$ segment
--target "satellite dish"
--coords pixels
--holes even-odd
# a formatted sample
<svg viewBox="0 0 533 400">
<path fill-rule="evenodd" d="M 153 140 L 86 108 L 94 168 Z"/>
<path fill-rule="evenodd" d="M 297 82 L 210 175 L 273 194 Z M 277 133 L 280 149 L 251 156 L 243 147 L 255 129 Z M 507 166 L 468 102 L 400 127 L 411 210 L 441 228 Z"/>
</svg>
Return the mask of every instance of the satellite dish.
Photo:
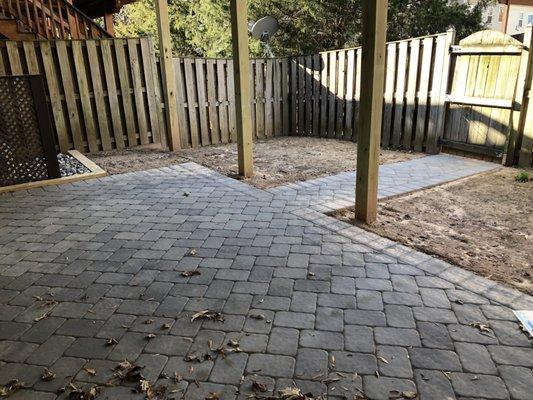
<svg viewBox="0 0 533 400">
<path fill-rule="evenodd" d="M 276 19 L 270 16 L 265 16 L 251 25 L 250 31 L 253 37 L 262 41 L 263 42 L 268 42 L 271 37 L 276 33 L 279 27 L 278 23 Z"/>
<path fill-rule="evenodd" d="M 270 46 L 268 42 L 272 36 L 276 33 L 279 28 L 278 23 L 276 19 L 270 16 L 266 16 L 255 22 L 249 22 L 249 29 L 252 36 L 262 42 L 265 50 L 266 55 L 269 57 L 274 57 L 273 53 Z"/>
</svg>

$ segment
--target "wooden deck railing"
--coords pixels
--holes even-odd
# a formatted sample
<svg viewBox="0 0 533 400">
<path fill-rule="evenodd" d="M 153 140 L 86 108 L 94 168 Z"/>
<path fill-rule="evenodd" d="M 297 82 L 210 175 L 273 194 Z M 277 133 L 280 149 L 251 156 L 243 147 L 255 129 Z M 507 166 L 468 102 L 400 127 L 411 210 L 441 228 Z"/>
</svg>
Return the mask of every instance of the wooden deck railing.
<svg viewBox="0 0 533 400">
<path fill-rule="evenodd" d="M 22 26 L 32 33 L 37 34 L 40 38 L 53 39 L 90 39 L 110 37 L 111 36 L 101 27 L 71 4 L 64 0 L 0 0 L 0 15 L 17 19 Z"/>
</svg>

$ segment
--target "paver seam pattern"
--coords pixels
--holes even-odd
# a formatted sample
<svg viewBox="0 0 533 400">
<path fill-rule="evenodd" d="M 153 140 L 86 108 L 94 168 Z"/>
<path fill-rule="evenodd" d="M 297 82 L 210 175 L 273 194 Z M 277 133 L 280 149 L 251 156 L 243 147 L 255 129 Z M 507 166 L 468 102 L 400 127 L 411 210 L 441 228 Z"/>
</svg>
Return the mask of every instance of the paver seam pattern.
<svg viewBox="0 0 533 400">
<path fill-rule="evenodd" d="M 292 384 L 293 378 L 304 392 L 325 393 L 328 398 L 352 397 L 361 389 L 371 399 L 389 398 L 389 390 L 416 390 L 422 399 L 497 398 L 527 399 L 533 388 L 531 343 L 519 329 L 510 308 L 532 308 L 532 298 L 456 267 L 324 215 L 316 210 L 338 207 L 335 191 L 303 202 L 277 190 L 262 191 L 189 162 L 179 166 L 113 176 L 87 182 L 0 197 L 0 385 L 15 377 L 27 382 L 28 388 L 11 396 L 16 399 L 45 399 L 66 398 L 55 391 L 71 377 L 82 383 L 104 384 L 110 377 L 110 369 L 125 358 L 143 365 L 146 378 L 184 391 L 173 393 L 169 398 L 203 399 L 211 392 L 220 392 L 220 399 L 247 398 L 254 379 L 266 384 L 269 393 Z M 222 357 L 211 351 L 214 359 L 192 364 L 183 359 L 186 354 L 207 352 L 207 342 L 214 348 L 238 341 L 243 351 Z M 105 388 L 101 398 L 128 399 L 144 397 L 125 385 Z M 189 321 L 192 314 L 206 308 L 223 312 L 226 321 Z M 46 366 L 58 374 L 54 381 L 42 382 L 40 376 Z M 88 362 L 98 373 L 93 377 L 82 368 Z M 202 275 L 185 277 L 180 272 L 197 269 Z M 446 157 L 432 162 L 443 165 L 456 159 Z M 178 383 L 172 381 L 175 371 L 185 379 Z M 491 326 L 491 332 L 481 332 L 479 324 Z M 114 337 L 119 344 L 105 345 L 107 338 Z M 324 377 L 341 379 L 328 384 Z"/>
</svg>

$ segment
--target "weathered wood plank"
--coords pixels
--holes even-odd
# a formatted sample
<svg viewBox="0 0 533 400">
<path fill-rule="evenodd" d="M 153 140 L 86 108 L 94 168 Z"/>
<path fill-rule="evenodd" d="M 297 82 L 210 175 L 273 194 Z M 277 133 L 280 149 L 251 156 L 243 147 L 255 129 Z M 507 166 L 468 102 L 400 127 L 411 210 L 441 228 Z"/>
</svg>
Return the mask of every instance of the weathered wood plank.
<svg viewBox="0 0 533 400">
<path fill-rule="evenodd" d="M 216 61 L 212 59 L 206 60 L 207 76 L 207 90 L 209 119 L 209 123 L 211 131 L 211 144 L 219 144 L 221 141 L 221 136 L 219 122 L 218 106 L 216 72 Z"/>
<path fill-rule="evenodd" d="M 266 59 L 265 82 L 265 86 L 264 90 L 265 96 L 265 135 L 267 138 L 273 136 L 274 124 L 274 112 L 273 108 L 274 104 L 273 94 L 274 78 L 273 74 L 274 72 L 274 59 Z"/>
<path fill-rule="evenodd" d="M 273 106 L 274 119 L 273 136 L 283 136 L 283 127 L 282 104 L 283 99 L 282 88 L 283 83 L 282 66 L 282 60 L 278 59 L 274 59 L 273 80 L 274 90 L 273 94 L 274 98 L 274 108 Z"/>
<path fill-rule="evenodd" d="M 393 119 L 393 110 L 394 104 L 393 104 L 396 73 L 396 55 L 397 43 L 392 43 L 387 45 L 387 54 L 386 69 L 385 82 L 384 107 L 383 120 L 382 137 L 381 141 L 382 145 L 386 147 L 390 145 L 391 141 L 390 139 Z"/>
<path fill-rule="evenodd" d="M 140 140 L 141 145 L 145 145 L 149 143 L 147 121 L 145 111 L 144 98 L 142 84 L 142 80 L 140 68 L 138 50 L 137 46 L 139 39 L 127 39 L 126 43 L 127 45 L 132 82 L 136 117 Z"/>
<path fill-rule="evenodd" d="M 229 143 L 230 134 L 229 130 L 228 115 L 228 108 L 227 87 L 226 64 L 226 60 L 218 59 L 216 63 L 217 89 L 218 113 L 220 133 L 220 139 L 222 143 Z"/>
<path fill-rule="evenodd" d="M 298 135 L 304 136 L 307 134 L 305 130 L 306 125 L 305 116 L 305 95 L 306 97 L 305 88 L 305 81 L 306 77 L 305 68 L 305 57 L 301 56 L 303 57 L 298 57 L 298 120 Z"/>
<path fill-rule="evenodd" d="M 198 106 L 200 121 L 200 135 L 202 147 L 211 143 L 210 138 L 210 125 L 208 120 L 207 105 L 206 87 L 205 72 L 204 65 L 205 67 L 205 60 L 197 58 L 195 61 L 196 85 L 197 92 L 198 96 Z"/>
<path fill-rule="evenodd" d="M 109 130 L 106 106 L 102 84 L 104 78 L 101 73 L 100 66 L 100 58 L 98 55 L 95 40 L 87 40 L 86 44 L 88 60 L 92 60 L 89 63 L 90 76 L 93 89 L 94 102 L 96 107 L 96 112 L 95 117 L 98 123 L 98 127 L 101 144 L 104 151 L 108 151 L 112 149 L 111 139 Z"/>
<path fill-rule="evenodd" d="M 55 45 L 58 57 L 58 62 L 60 69 L 67 111 L 71 134 L 75 149 L 81 151 L 85 151 L 85 145 L 82 134 L 79 114 L 75 94 L 74 82 L 71 70 L 71 63 L 67 51 L 66 41 L 59 40 L 55 42 Z"/>
<path fill-rule="evenodd" d="M 290 122 L 291 118 L 290 89 L 290 78 L 289 71 L 290 59 L 286 58 L 282 60 L 281 68 L 282 66 L 282 115 L 282 135 L 290 135 L 291 131 Z"/>
<path fill-rule="evenodd" d="M 335 51 L 329 52 L 329 84 L 328 86 L 329 90 L 328 119 L 327 138 L 335 138 L 336 116 L 336 107 L 337 85 L 336 86 L 337 78 L 337 55 Z"/>
<path fill-rule="evenodd" d="M 228 115 L 230 135 L 231 142 L 237 142 L 236 123 L 236 108 L 235 110 L 236 102 L 235 95 L 234 72 L 234 65 L 233 60 L 227 60 L 227 75 L 228 79 L 227 84 L 227 89 L 229 106 Z"/>
<path fill-rule="evenodd" d="M 128 147 L 132 147 L 138 144 L 137 139 L 135 121 L 136 120 L 131 97 L 129 74 L 124 47 L 126 43 L 124 39 L 113 39 L 114 44 L 117 67 L 120 90 L 120 96 L 122 100 L 126 129 L 128 140 Z"/>
<path fill-rule="evenodd" d="M 313 77 L 312 60 L 312 56 L 306 56 L 304 60 L 305 66 L 305 100 L 304 98 L 305 106 L 305 136 L 312 136 L 312 130 L 313 96 Z"/>
<path fill-rule="evenodd" d="M 420 45 L 420 39 L 416 39 L 410 42 L 410 48 L 407 86 L 405 110 L 405 120 L 403 142 L 403 149 L 411 149 L 414 123 L 414 115 L 416 99 L 417 80 L 419 63 Z"/>
<path fill-rule="evenodd" d="M 120 113 L 120 109 L 117 91 L 117 86 L 113 62 L 113 57 L 111 48 L 112 40 L 102 40 L 100 43 L 101 48 L 103 65 L 110 111 L 113 130 L 113 136 L 115 140 L 115 146 L 120 149 L 125 147 L 125 140 L 123 127 Z"/>
<path fill-rule="evenodd" d="M 141 59 L 143 68 L 145 85 L 146 87 L 147 107 L 146 111 L 148 115 L 148 118 L 152 135 L 152 139 L 154 143 L 161 143 L 161 133 L 159 117 L 159 105 L 156 99 L 156 91 L 155 86 L 159 84 L 159 79 L 155 80 L 154 77 L 153 64 L 156 59 L 152 60 L 151 47 L 151 43 L 148 39 L 142 38 L 140 40 L 141 54 Z M 179 119 L 182 119 L 181 114 L 178 110 Z"/>
<path fill-rule="evenodd" d="M 430 78 L 432 56 L 434 39 L 432 37 L 423 39 L 423 46 L 422 61 L 420 75 L 420 81 L 418 95 L 418 104 L 414 146 L 415 151 L 422 151 L 425 142 L 426 122 L 426 117 L 428 110 L 428 101 Z"/>
<path fill-rule="evenodd" d="M 394 112 L 394 116 L 392 134 L 392 145 L 396 148 L 400 146 L 402 135 L 402 120 L 404 108 L 405 89 L 407 65 L 408 47 L 409 43 L 406 41 L 401 41 L 398 45 L 398 57 L 396 71 L 396 84 L 394 96 L 395 105 Z"/>
<path fill-rule="evenodd" d="M 345 73 L 346 51 L 342 50 L 338 52 L 337 87 L 336 94 L 337 92 L 336 113 L 336 122 L 335 135 L 337 139 L 342 139 L 344 134 L 345 126 L 344 128 L 345 107 L 346 103 L 345 98 L 345 79 L 346 81 Z"/>
<path fill-rule="evenodd" d="M 191 146 L 194 148 L 199 146 L 200 142 L 200 135 L 197 110 L 197 93 L 195 81 L 195 75 L 193 70 L 194 60 L 190 58 L 186 58 L 183 60 L 185 73 L 185 79 L 187 98 L 187 105 L 189 116 Z"/>
<path fill-rule="evenodd" d="M 312 136 L 316 137 L 320 137 L 320 108 L 321 86 L 321 59 L 319 54 L 313 56 L 313 96 L 312 119 Z"/>
<path fill-rule="evenodd" d="M 55 66 L 51 49 L 51 44 L 48 40 L 39 42 L 48 91 L 50 98 L 56 134 L 57 134 L 59 147 L 61 152 L 67 152 L 70 148 L 65 119 L 61 98 L 58 86 L 59 78 Z"/>
<path fill-rule="evenodd" d="M 11 72 L 11 75 L 21 75 L 24 73 L 23 70 L 18 47 L 18 43 L 14 41 L 7 41 L 6 46 L 9 64 Z"/>
<path fill-rule="evenodd" d="M 346 84 L 346 88 L 345 99 L 346 105 L 345 122 L 344 120 L 345 126 L 344 139 L 352 140 L 353 132 L 353 115 L 354 101 L 353 103 L 355 85 L 355 81 L 357 78 L 355 74 L 356 69 L 355 66 L 355 50 L 347 50 Z"/>
<path fill-rule="evenodd" d="M 189 120 L 189 111 L 187 99 L 186 85 L 184 77 L 184 68 L 183 59 L 179 58 L 174 58 L 173 61 L 174 65 L 173 65 L 176 93 L 176 106 L 178 113 L 178 122 L 180 137 L 180 144 L 182 148 L 191 147 L 191 134 Z M 193 111 L 196 109 L 193 106 Z"/>
<path fill-rule="evenodd" d="M 355 86 L 354 103 L 355 101 L 354 112 L 352 140 L 356 141 L 358 136 L 359 124 L 360 99 L 361 97 L 361 81 L 362 55 L 362 49 L 358 48 L 356 52 L 356 73 Z"/>
<path fill-rule="evenodd" d="M 329 71 L 328 62 L 328 53 L 322 53 L 321 56 L 322 69 L 321 72 L 321 86 L 320 109 L 320 128 L 319 137 L 327 137 L 328 121 L 328 69 Z"/>
<path fill-rule="evenodd" d="M 78 86 L 78 90 L 81 102 L 83 118 L 88 145 L 90 153 L 99 151 L 98 136 L 96 129 L 90 96 L 88 80 L 86 73 L 87 70 L 83 53 L 82 42 L 80 41 L 71 41 L 74 65 Z"/>
</svg>

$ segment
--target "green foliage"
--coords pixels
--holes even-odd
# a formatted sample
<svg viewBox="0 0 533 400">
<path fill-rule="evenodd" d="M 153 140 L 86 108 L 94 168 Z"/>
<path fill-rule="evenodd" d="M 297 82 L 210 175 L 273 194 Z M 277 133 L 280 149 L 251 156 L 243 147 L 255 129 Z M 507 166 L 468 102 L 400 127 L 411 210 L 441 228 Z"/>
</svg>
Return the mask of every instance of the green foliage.
<svg viewBox="0 0 533 400">
<path fill-rule="evenodd" d="M 520 171 L 515 177 L 515 180 L 518 182 L 522 183 L 526 183 L 530 180 L 528 172 L 524 171 Z"/>
<path fill-rule="evenodd" d="M 271 44 L 276 56 L 311 54 L 324 50 L 355 46 L 359 41 L 361 25 L 361 0 L 249 0 L 249 20 L 256 20 L 266 15 L 273 15 L 280 22 L 280 30 L 274 37 Z M 212 57 L 231 57 L 231 32 L 228 0 L 169 0 L 169 8 L 171 31 L 175 54 Z M 483 28 L 482 11 L 491 0 L 481 0 L 474 8 L 455 0 L 389 0 L 388 40 L 395 40 L 443 32 L 451 26 L 455 27 L 460 38 Z M 157 35 L 154 0 L 142 0 L 125 6 L 115 18 L 116 32 L 121 36 Z M 250 49 L 252 56 L 264 56 L 264 50 L 261 43 L 252 39 Z"/>
</svg>

